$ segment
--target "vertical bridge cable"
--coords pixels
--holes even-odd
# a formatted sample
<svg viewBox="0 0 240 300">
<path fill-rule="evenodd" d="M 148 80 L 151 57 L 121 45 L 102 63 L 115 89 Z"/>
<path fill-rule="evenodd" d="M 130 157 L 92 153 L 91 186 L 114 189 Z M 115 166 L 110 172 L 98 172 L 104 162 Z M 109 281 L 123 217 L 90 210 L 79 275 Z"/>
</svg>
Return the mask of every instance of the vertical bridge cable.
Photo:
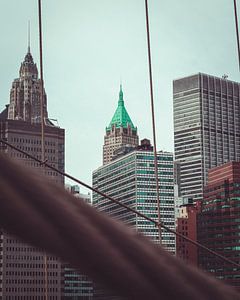
<svg viewBox="0 0 240 300">
<path fill-rule="evenodd" d="M 38 0 L 39 18 L 39 42 L 40 60 L 40 78 L 41 88 L 41 92 L 40 96 L 41 96 L 40 100 L 41 112 L 41 152 L 42 162 L 46 161 L 45 160 L 45 129 L 44 110 L 44 87 L 43 74 L 43 70 L 42 47 L 42 29 L 41 10 L 41 0 Z"/>
<path fill-rule="evenodd" d="M 40 82 L 41 86 L 40 97 L 41 120 L 41 157 L 42 163 L 44 163 L 45 159 L 45 130 L 44 109 L 44 89 L 43 72 L 42 45 L 42 29 L 41 8 L 41 0 L 38 0 L 38 7 L 39 27 L 39 42 L 40 62 Z M 47 259 L 47 255 L 45 251 L 44 254 L 44 271 L 45 291 L 45 300 L 48 300 L 48 278 Z M 45 166 L 44 164 L 42 165 L 43 171 L 44 174 Z"/>
<path fill-rule="evenodd" d="M 148 0 L 145 0 L 146 21 L 147 39 L 148 55 L 149 71 L 150 89 L 151 103 L 152 123 L 153 137 L 154 157 L 154 164 L 155 174 L 156 186 L 157 206 L 158 216 L 158 220 L 159 224 L 161 224 L 160 205 L 160 194 L 159 190 L 158 169 L 157 158 L 156 139 L 155 120 L 154 105 L 153 86 L 152 73 L 151 58 L 150 37 L 149 27 L 148 6 Z M 159 240 L 161 244 L 162 241 L 162 237 L 161 226 L 158 226 L 159 236 Z"/>
<path fill-rule="evenodd" d="M 240 70 L 240 50 L 239 37 L 238 22 L 237 7 L 236 0 L 234 0 L 234 10 L 235 20 L 236 32 L 237 42 L 238 56 L 238 60 L 239 72 Z"/>
</svg>

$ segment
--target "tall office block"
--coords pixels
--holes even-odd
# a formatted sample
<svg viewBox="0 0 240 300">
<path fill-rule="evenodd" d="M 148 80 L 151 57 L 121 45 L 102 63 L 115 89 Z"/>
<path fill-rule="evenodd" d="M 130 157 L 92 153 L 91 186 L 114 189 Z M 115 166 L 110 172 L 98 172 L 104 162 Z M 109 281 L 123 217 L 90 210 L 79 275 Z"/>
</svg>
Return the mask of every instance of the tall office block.
<svg viewBox="0 0 240 300">
<path fill-rule="evenodd" d="M 240 157 L 240 94 L 239 90 L 240 84 L 226 79 L 200 73 L 195 75 L 175 80 L 174 79 L 173 86 L 174 118 L 174 133 L 175 159 L 180 162 L 180 188 L 181 196 L 192 198 L 195 200 L 202 199 L 203 195 L 203 188 L 207 181 L 207 174 L 209 169 L 231 160 L 239 161 Z"/>
<path fill-rule="evenodd" d="M 62 268 L 59 259 L 49 255 L 45 255 L 41 250 L 26 244 L 20 240 L 1 229 L 0 240 L 0 299 L 47 299 L 61 299 L 61 292 Z M 0 115 L 0 137 L 15 146 L 40 159 L 41 159 L 41 133 L 40 98 L 41 92 L 37 69 L 29 49 L 20 68 L 19 78 L 14 80 L 10 94 L 10 104 L 4 109 Z M 44 91 L 45 147 L 45 156 L 49 164 L 64 172 L 64 129 L 54 126 L 48 118 L 47 114 L 46 95 Z M 45 173 L 50 179 L 59 184 L 64 184 L 64 178 L 57 173 L 41 166 L 38 163 L 13 149 L 6 147 L 2 143 L 0 150 L 24 165 L 33 169 L 37 172 Z"/>
<path fill-rule="evenodd" d="M 207 186 L 205 188 L 201 211 L 198 215 L 198 241 L 207 247 L 235 262 L 239 264 L 240 262 L 240 178 L 240 162 L 230 162 L 220 166 L 219 166 L 209 170 L 209 177 Z M 214 276 L 235 287 L 240 291 L 240 269 L 230 263 L 224 262 L 215 256 L 199 248 L 199 264 L 201 268 Z"/>
<path fill-rule="evenodd" d="M 118 102 L 118 106 L 110 123 L 108 127 L 106 127 L 106 133 L 104 138 L 103 155 L 103 165 L 111 161 L 115 150 L 123 146 L 127 145 L 135 147 L 139 144 L 139 139 L 137 133 L 137 128 L 133 124 L 128 114 L 124 104 L 122 86 L 120 86 L 119 98 Z"/>
<path fill-rule="evenodd" d="M 154 157 L 152 148 L 148 140 L 143 140 L 142 145 L 126 154 L 122 153 L 112 161 L 105 165 L 100 167 L 93 172 L 93 187 L 99 190 L 157 221 L 158 216 L 157 214 L 156 189 L 154 167 Z M 172 153 L 161 151 L 157 153 L 159 173 L 161 222 L 170 228 L 175 229 L 174 194 L 173 161 L 173 157 Z M 99 211 L 107 213 L 108 215 L 136 228 L 136 230 L 151 238 L 154 242 L 159 243 L 158 228 L 150 222 L 125 209 L 96 193 L 93 193 L 93 204 Z M 162 236 L 162 243 L 168 251 L 175 253 L 175 236 L 171 233 L 163 231 Z"/>
</svg>

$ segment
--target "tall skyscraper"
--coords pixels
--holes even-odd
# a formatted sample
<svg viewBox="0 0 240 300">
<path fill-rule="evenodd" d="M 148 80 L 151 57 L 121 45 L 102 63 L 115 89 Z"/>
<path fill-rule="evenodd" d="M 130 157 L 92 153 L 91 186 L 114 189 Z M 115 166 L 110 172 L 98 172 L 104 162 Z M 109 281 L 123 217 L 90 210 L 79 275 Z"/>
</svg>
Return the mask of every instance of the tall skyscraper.
<svg viewBox="0 0 240 300">
<path fill-rule="evenodd" d="M 61 292 L 62 268 L 59 259 L 49 255 L 45 255 L 41 250 L 26 244 L 20 240 L 1 229 L 0 242 L 0 299 L 47 299 L 61 299 Z M 40 82 L 36 65 L 28 47 L 28 51 L 23 62 L 20 67 L 19 78 L 14 80 L 10 94 L 10 103 L 0 115 L 0 137 L 17 147 L 40 159 L 41 159 L 41 136 L 40 95 L 41 95 Z M 45 156 L 48 162 L 59 170 L 64 171 L 64 129 L 54 126 L 47 116 L 46 95 L 44 91 L 45 104 L 44 108 L 45 132 Z M 0 151 L 4 151 L 9 156 L 21 162 L 21 163 L 43 173 L 43 169 L 39 164 L 20 153 L 8 147 L 1 145 Z M 64 178 L 55 172 L 46 168 L 44 172 L 48 177 L 59 184 L 64 184 Z"/>
<path fill-rule="evenodd" d="M 93 172 L 93 187 L 99 190 L 155 220 L 158 220 L 157 208 L 153 150 L 149 141 L 145 139 L 141 145 L 126 154 L 122 153 L 107 165 L 103 165 Z M 172 229 L 175 229 L 174 185 L 173 164 L 173 153 L 159 151 L 157 154 L 158 162 L 158 171 L 160 190 L 160 200 L 161 222 Z M 136 230 L 151 238 L 154 242 L 159 243 L 158 228 L 152 223 L 116 204 L 96 193 L 93 193 L 93 204 L 99 211 L 107 213 L 108 215 L 136 228 Z M 175 253 L 175 237 L 173 233 L 169 233 L 164 230 L 162 234 L 162 243 L 168 251 Z"/>
<path fill-rule="evenodd" d="M 220 166 L 216 167 L 209 170 L 208 184 L 205 188 L 201 211 L 198 215 L 198 241 L 209 248 L 237 263 L 240 263 L 240 162 L 230 162 Z M 201 268 L 216 277 L 233 286 L 240 291 L 240 269 L 230 263 L 224 262 L 215 256 L 199 248 L 199 264 Z"/>
<path fill-rule="evenodd" d="M 132 146 L 134 147 L 138 145 L 139 139 L 137 133 L 137 127 L 134 126 L 130 118 L 124 105 L 122 86 L 120 86 L 119 98 L 118 102 L 118 106 L 110 123 L 108 127 L 106 127 L 106 133 L 104 138 L 103 155 L 103 164 L 110 162 L 114 154 L 114 151 L 119 148 L 126 145 Z"/>
<path fill-rule="evenodd" d="M 181 196 L 192 198 L 195 200 L 202 199 L 203 195 L 203 188 L 207 181 L 208 169 L 232 160 L 239 161 L 240 157 L 240 84 L 223 78 L 219 78 L 205 74 L 200 73 L 180 79 L 174 80 L 173 85 L 174 119 L 174 132 L 175 158 L 180 164 L 180 190 Z"/>
</svg>

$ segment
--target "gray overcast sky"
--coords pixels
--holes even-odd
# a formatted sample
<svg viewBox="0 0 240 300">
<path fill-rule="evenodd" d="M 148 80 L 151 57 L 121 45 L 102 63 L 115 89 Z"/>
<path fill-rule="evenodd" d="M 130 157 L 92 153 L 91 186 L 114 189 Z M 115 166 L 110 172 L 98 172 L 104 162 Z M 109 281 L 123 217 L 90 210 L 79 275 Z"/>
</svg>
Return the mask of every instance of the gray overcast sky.
<svg viewBox="0 0 240 300">
<path fill-rule="evenodd" d="M 146 41 L 144 0 L 42 0 L 43 17 L 44 68 L 45 86 L 48 97 L 48 110 L 50 118 L 57 118 L 60 126 L 66 129 L 66 171 L 91 184 L 91 172 L 101 165 L 103 139 L 106 127 L 110 121 L 117 105 L 120 79 L 122 79 L 125 104 L 129 114 L 138 130 L 140 138 L 148 137 L 152 140 Z M 224 73 L 228 74 L 229 79 L 239 81 L 233 8 L 233 0 L 149 0 L 149 6 L 154 84 L 158 149 L 173 151 L 172 80 L 198 72 L 202 72 L 221 77 Z M 0 0 L 0 34 L 1 38 L 0 65 L 0 110 L 9 102 L 9 93 L 13 79 L 18 77 L 19 66 L 27 51 L 27 28 L 29 19 L 31 23 L 31 51 L 35 61 L 39 67 L 37 0 Z"/>
</svg>

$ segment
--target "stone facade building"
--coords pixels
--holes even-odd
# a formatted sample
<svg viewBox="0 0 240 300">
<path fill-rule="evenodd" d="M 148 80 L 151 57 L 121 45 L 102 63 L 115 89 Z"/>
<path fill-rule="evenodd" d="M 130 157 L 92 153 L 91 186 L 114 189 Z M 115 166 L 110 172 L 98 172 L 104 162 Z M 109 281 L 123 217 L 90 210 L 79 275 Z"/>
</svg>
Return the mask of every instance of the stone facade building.
<svg viewBox="0 0 240 300">
<path fill-rule="evenodd" d="M 0 234 L 0 299 L 47 299 L 61 299 L 62 279 L 62 265 L 58 258 L 45 254 L 43 251 L 25 243 L 1 229 Z M 10 104 L 4 109 L 0 115 L 0 138 L 5 140 L 16 147 L 40 159 L 41 159 L 41 129 L 40 98 L 41 92 L 37 69 L 29 49 L 20 68 L 19 78 L 14 80 L 10 94 Z M 45 131 L 45 156 L 49 164 L 64 172 L 64 130 L 52 124 L 47 115 L 46 96 L 44 91 L 45 104 L 44 109 Z M 59 184 L 63 185 L 64 181 L 63 177 L 57 173 L 41 166 L 35 161 L 30 159 L 21 153 L 1 144 L 0 149 L 12 158 L 37 172 L 45 173 L 49 178 Z"/>
<path fill-rule="evenodd" d="M 10 93 L 10 103 L 8 111 L 8 119 L 17 120 L 21 120 L 26 121 L 32 123 L 41 123 L 41 108 L 40 104 L 41 94 L 41 81 L 38 77 L 38 72 L 37 67 L 33 60 L 33 58 L 30 51 L 30 47 L 28 47 L 28 51 L 23 62 L 21 64 L 19 72 L 19 77 L 13 81 L 12 86 Z M 47 98 L 44 90 L 44 117 L 47 121 Z"/>
<path fill-rule="evenodd" d="M 112 159 L 114 155 L 114 151 L 121 147 L 126 145 L 135 147 L 138 146 L 139 140 L 137 133 L 137 127 L 134 126 L 130 118 L 124 105 L 122 86 L 120 86 L 119 98 L 118 102 L 118 106 L 111 121 L 109 125 L 106 129 L 106 133 L 104 138 L 103 155 L 103 164 L 109 163 Z"/>
</svg>

